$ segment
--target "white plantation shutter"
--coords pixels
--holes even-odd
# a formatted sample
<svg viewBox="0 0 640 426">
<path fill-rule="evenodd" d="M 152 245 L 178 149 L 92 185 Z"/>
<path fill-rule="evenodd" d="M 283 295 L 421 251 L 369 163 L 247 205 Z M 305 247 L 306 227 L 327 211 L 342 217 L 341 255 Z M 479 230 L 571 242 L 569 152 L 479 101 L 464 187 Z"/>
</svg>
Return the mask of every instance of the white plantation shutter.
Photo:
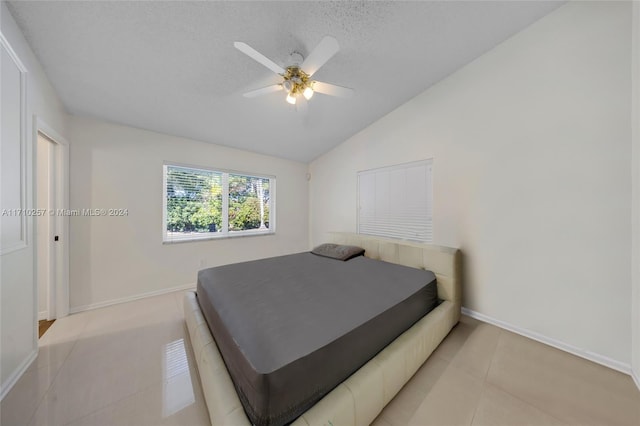
<svg viewBox="0 0 640 426">
<path fill-rule="evenodd" d="M 382 168 L 358 172 L 358 233 L 426 242 L 432 242 L 432 159 L 417 162 Z"/>
</svg>

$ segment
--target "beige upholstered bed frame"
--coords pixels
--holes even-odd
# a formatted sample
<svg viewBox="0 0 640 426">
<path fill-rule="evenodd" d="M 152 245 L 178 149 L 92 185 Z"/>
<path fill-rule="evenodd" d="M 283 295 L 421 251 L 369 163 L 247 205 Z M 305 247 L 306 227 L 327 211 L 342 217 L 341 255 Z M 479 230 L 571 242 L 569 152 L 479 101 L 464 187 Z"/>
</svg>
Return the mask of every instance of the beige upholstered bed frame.
<svg viewBox="0 0 640 426">
<path fill-rule="evenodd" d="M 365 256 L 407 266 L 430 270 L 436 273 L 439 297 L 444 300 L 439 306 L 424 317 L 318 402 L 294 422 L 294 426 L 307 425 L 368 425 L 374 420 L 384 407 L 400 390 L 424 362 L 459 320 L 461 308 L 461 257 L 457 249 L 347 233 L 331 233 L 331 242 L 365 247 Z M 209 330 L 198 304 L 195 292 L 187 292 L 184 302 L 185 316 L 207 406 L 212 425 L 250 425 L 221 356 Z"/>
</svg>

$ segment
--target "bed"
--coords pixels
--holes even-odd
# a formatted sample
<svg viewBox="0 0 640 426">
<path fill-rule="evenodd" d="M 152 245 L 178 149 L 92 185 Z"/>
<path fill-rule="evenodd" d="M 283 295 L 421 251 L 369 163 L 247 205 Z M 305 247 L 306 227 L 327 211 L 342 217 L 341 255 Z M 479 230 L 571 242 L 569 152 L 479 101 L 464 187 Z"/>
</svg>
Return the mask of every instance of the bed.
<svg viewBox="0 0 640 426">
<path fill-rule="evenodd" d="M 220 304 L 220 317 L 225 317 L 224 307 L 228 305 L 227 293 L 214 292 L 207 298 L 204 289 L 199 287 L 202 296 L 200 302 L 195 292 L 185 294 L 185 317 L 212 425 L 248 425 L 261 422 L 260 415 L 245 409 L 249 398 L 255 404 L 269 406 L 276 413 L 285 412 L 287 401 L 280 402 L 277 397 L 282 394 L 311 395 L 315 390 L 325 395 L 317 401 L 309 398 L 307 405 L 292 406 L 288 414 L 295 413 L 293 425 L 362 425 L 371 423 L 383 408 L 398 392 L 459 320 L 460 312 L 460 252 L 455 249 L 346 233 L 333 233 L 331 237 L 332 242 L 363 247 L 367 258 L 352 259 L 350 268 L 372 268 L 373 259 L 414 268 L 419 277 L 436 276 L 438 296 L 442 301 L 424 317 L 416 303 L 405 305 L 388 318 L 378 318 L 373 327 L 362 331 L 356 346 L 346 344 L 319 354 L 318 359 L 330 359 L 337 365 L 346 365 L 340 374 L 350 373 L 345 381 L 324 383 L 322 374 L 294 383 L 276 368 L 298 358 L 299 354 L 309 354 L 308 348 L 267 343 L 261 346 L 250 329 L 243 351 L 249 365 L 260 373 L 254 377 L 245 372 L 252 370 L 230 356 L 229 343 L 244 339 L 240 334 L 235 337 L 226 336 L 217 319 L 212 317 L 207 300 L 211 299 Z M 357 346 L 377 340 L 383 349 L 373 357 L 352 361 L 350 354 L 358 355 Z M 310 267 L 326 271 L 325 260 L 308 254 L 297 254 L 296 262 L 312 262 Z M 262 270 L 281 271 L 279 257 L 257 262 Z M 298 371 L 316 371 L 312 354 L 298 363 Z M 401 287 L 396 279 L 386 278 L 382 272 L 377 272 L 368 285 L 382 285 L 387 280 Z M 405 323 L 399 337 L 393 330 L 387 333 L 381 325 L 395 322 Z M 414 300 L 424 299 L 429 290 L 427 285 L 415 289 Z M 284 328 L 285 335 L 295 334 L 297 323 L 288 330 L 286 324 L 275 325 L 278 330 Z M 252 304 L 264 302 L 250 299 L 252 292 L 247 289 L 240 299 Z M 313 322 L 304 325 L 306 317 L 313 318 L 313 313 L 304 307 L 307 313 L 299 322 L 306 327 L 313 327 Z M 217 281 L 224 277 L 225 267 L 212 270 Z M 398 313 L 412 310 L 417 317 L 405 319 Z M 356 309 L 348 310 L 345 306 L 335 312 L 347 311 L 348 316 L 359 315 Z M 353 372 L 348 362 L 360 362 L 361 367 Z M 259 317 L 251 328 L 260 328 L 264 319 Z M 264 424 L 277 423 L 283 419 L 266 419 Z M 236 282 L 243 283 L 248 278 L 239 276 Z M 270 302 L 257 311 L 269 310 Z M 242 284 L 231 283 L 242 292 Z M 217 343 L 212 337 L 210 326 L 215 332 Z M 242 329 L 244 320 L 234 326 Z M 230 379 L 229 370 L 234 374 L 235 382 Z M 268 391 L 270 386 L 275 386 L 271 396 Z M 270 379 L 268 371 L 276 371 Z M 265 327 L 274 327 L 265 320 Z M 250 270 L 247 276 L 257 276 Z M 405 300 L 406 295 L 399 295 L 400 300 Z M 305 306 L 302 301 L 293 305 Z M 247 270 L 253 263 L 242 267 Z M 263 274 L 261 280 L 268 284 Z M 323 334 L 317 330 L 312 335 Z M 429 278 L 418 278 L 427 282 Z M 382 299 L 396 297 L 391 295 Z"/>
</svg>

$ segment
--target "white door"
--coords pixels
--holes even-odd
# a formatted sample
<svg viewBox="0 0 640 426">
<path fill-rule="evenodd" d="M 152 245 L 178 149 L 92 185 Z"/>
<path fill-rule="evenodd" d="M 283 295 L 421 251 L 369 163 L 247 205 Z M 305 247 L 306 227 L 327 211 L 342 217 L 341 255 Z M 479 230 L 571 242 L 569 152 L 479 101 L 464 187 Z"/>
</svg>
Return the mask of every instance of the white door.
<svg viewBox="0 0 640 426">
<path fill-rule="evenodd" d="M 67 142 L 39 119 L 38 122 L 36 161 L 37 165 L 36 176 L 36 244 L 37 266 L 36 271 L 38 310 L 38 319 L 56 319 L 67 315 L 69 308 L 68 277 L 68 217 L 63 214 L 68 207 L 68 162 L 69 146 Z"/>
<path fill-rule="evenodd" d="M 50 212 L 55 212 L 55 175 L 54 171 L 55 165 L 54 161 L 55 143 L 38 131 L 37 144 L 37 168 L 36 172 L 37 180 L 37 189 L 36 206 L 38 213 L 36 217 L 37 274 L 38 304 L 38 320 L 46 320 L 55 319 L 55 296 L 54 292 L 55 278 L 55 264 L 54 251 L 51 243 L 54 239 L 55 223 Z"/>
</svg>

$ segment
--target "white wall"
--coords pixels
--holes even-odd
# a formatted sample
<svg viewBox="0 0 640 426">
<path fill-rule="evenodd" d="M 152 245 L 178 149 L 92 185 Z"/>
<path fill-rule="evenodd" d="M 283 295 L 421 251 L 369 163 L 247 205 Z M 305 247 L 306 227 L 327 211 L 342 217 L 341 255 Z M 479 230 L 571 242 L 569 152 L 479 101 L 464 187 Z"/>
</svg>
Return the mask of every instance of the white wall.
<svg viewBox="0 0 640 426">
<path fill-rule="evenodd" d="M 474 311 L 554 340 L 623 369 L 631 363 L 631 262 L 631 191 L 630 76 L 631 4 L 578 2 L 563 6 L 378 121 L 310 164 L 311 245 L 323 242 L 328 231 L 356 231 L 356 171 L 428 158 L 434 158 L 434 244 L 460 247 L 465 257 L 464 306 Z"/>
<path fill-rule="evenodd" d="M 632 155 L 631 159 L 632 163 L 632 240 L 632 359 L 633 378 L 640 389 L 640 3 L 634 1 L 633 7 L 632 58 L 633 62 L 632 81 L 633 88 L 632 93 Z"/>
<path fill-rule="evenodd" d="M 6 392 L 13 384 L 35 355 L 37 348 L 37 334 L 35 292 L 36 291 L 34 265 L 35 261 L 34 220 L 29 217 L 27 231 L 28 248 L 1 256 L 1 281 L 0 310 L 1 314 L 0 361 L 0 378 L 1 384 L 0 395 L 4 396 Z M 46 122 L 60 134 L 66 134 L 66 112 L 49 82 L 36 58 L 23 37 L 4 2 L 0 4 L 0 30 L 27 69 L 28 73 L 27 90 L 27 180 L 26 184 L 27 200 L 27 208 L 33 208 L 35 204 L 34 177 L 34 165 L 35 161 L 32 119 L 35 114 Z"/>
<path fill-rule="evenodd" d="M 71 245 L 70 302 L 71 312 L 119 300 L 196 283 L 197 270 L 206 267 L 302 251 L 308 248 L 308 191 L 305 164 L 108 123 L 74 116 L 71 120 L 71 209 L 96 208 L 126 208 L 130 214 L 126 217 L 70 217 Z M 277 176 L 276 207 L 276 235 L 269 235 L 169 244 L 162 244 L 163 161 L 222 168 Z"/>
</svg>

